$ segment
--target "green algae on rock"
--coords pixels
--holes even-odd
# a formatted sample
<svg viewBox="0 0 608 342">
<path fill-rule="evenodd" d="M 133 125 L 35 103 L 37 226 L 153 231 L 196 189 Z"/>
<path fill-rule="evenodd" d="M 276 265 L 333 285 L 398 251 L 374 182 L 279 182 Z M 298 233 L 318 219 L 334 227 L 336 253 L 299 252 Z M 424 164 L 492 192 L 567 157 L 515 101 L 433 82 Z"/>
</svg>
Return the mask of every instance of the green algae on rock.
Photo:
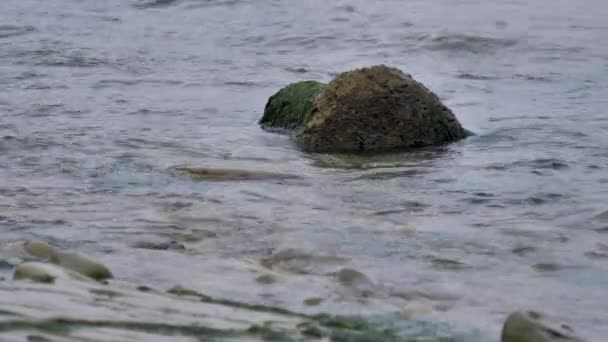
<svg viewBox="0 0 608 342">
<path fill-rule="evenodd" d="M 268 100 L 260 123 L 263 127 L 293 131 L 302 149 L 312 152 L 381 152 L 430 146 L 439 146 L 465 138 L 472 133 L 463 128 L 452 111 L 443 104 L 437 96 L 423 85 L 398 69 L 381 65 L 341 73 L 327 85 L 311 81 L 294 83 L 282 89 Z"/>
<path fill-rule="evenodd" d="M 291 84 L 278 91 L 275 95 L 271 96 L 266 105 L 262 119 L 259 122 L 264 128 L 291 130 L 299 129 L 309 121 L 313 112 L 313 104 L 315 100 L 323 91 L 327 85 L 316 81 L 303 81 Z"/>
</svg>

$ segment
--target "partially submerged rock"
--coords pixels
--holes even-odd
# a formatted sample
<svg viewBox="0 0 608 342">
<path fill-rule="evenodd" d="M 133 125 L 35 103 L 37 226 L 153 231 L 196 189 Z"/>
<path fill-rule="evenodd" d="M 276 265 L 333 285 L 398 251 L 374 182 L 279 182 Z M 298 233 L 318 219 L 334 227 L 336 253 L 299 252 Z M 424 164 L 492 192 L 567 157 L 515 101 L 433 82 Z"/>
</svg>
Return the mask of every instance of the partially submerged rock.
<svg viewBox="0 0 608 342">
<path fill-rule="evenodd" d="M 185 174 L 197 180 L 214 181 L 240 181 L 255 180 L 278 179 L 288 179 L 299 178 L 298 176 L 289 174 L 271 172 L 265 171 L 251 170 L 229 169 L 218 168 L 200 167 L 180 166 L 175 168 L 175 170 L 183 174 Z"/>
<path fill-rule="evenodd" d="M 294 132 L 300 145 L 306 150 L 314 152 L 382 152 L 391 150 L 442 145 L 467 137 L 470 133 L 462 127 L 453 113 L 446 107 L 434 93 L 408 75 L 395 68 L 380 65 L 342 73 L 326 86 L 317 82 L 298 82 L 285 87 L 269 99 L 260 123 L 265 128 L 289 130 Z"/>
<path fill-rule="evenodd" d="M 545 315 L 532 311 L 519 311 L 511 314 L 507 319 L 503 327 L 501 338 L 501 342 L 584 342 L 581 338 L 576 336 L 572 328 L 565 324 L 555 322 Z"/>
</svg>

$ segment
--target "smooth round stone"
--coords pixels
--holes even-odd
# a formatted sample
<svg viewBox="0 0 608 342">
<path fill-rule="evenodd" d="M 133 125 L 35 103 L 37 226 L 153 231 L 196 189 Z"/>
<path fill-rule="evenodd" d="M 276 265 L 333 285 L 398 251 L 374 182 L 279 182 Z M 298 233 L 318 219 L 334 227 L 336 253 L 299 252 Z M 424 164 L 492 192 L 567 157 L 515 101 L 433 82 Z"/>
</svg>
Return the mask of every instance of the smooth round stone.
<svg viewBox="0 0 608 342">
<path fill-rule="evenodd" d="M 13 280 L 23 280 L 28 279 L 36 282 L 47 283 L 53 283 L 56 279 L 61 278 L 66 279 L 70 277 L 64 269 L 55 265 L 38 262 L 26 262 L 16 267 L 13 276 Z"/>
<path fill-rule="evenodd" d="M 36 241 L 29 241 L 24 243 L 24 249 L 31 255 L 39 258 L 46 259 L 51 259 L 56 253 L 55 249 L 46 242 L 44 241 L 34 240 Z"/>
<path fill-rule="evenodd" d="M 57 252 L 51 259 L 52 262 L 65 268 L 82 274 L 96 280 L 102 280 L 112 278 L 112 274 L 108 268 L 101 264 L 76 253 L 66 252 Z"/>
<path fill-rule="evenodd" d="M 501 342 L 583 342 L 584 340 L 576 336 L 572 328 L 565 324 L 552 321 L 548 316 L 532 311 L 519 311 L 511 314 L 507 319 L 503 327 L 501 338 Z"/>
</svg>

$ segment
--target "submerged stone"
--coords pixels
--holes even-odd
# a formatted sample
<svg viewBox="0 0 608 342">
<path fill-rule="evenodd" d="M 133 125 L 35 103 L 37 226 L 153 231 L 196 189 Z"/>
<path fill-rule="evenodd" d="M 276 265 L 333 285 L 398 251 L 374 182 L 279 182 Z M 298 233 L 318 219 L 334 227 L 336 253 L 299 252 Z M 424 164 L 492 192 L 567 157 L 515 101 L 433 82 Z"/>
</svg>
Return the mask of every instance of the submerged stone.
<svg viewBox="0 0 608 342">
<path fill-rule="evenodd" d="M 471 133 L 463 128 L 451 110 L 446 107 L 434 93 L 408 75 L 395 68 L 380 65 L 342 73 L 326 86 L 316 82 L 298 82 L 284 88 L 270 98 L 260 123 L 263 127 L 293 131 L 303 149 L 313 152 L 380 152 L 429 146 L 438 146 L 465 138 Z"/>
<path fill-rule="evenodd" d="M 251 170 L 229 169 L 202 167 L 180 166 L 175 168 L 175 170 L 181 173 L 189 176 L 196 180 L 215 181 L 248 181 L 246 180 L 288 179 L 301 178 L 295 175 L 279 173 L 265 171 Z"/>
</svg>

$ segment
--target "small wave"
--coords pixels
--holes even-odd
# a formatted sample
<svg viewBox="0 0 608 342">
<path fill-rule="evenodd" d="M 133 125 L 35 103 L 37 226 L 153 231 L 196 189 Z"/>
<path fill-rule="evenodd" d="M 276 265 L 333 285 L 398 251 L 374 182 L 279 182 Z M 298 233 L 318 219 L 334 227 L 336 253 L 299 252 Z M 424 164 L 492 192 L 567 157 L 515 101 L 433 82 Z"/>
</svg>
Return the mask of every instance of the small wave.
<svg viewBox="0 0 608 342">
<path fill-rule="evenodd" d="M 550 78 L 545 76 L 538 76 L 527 74 L 515 74 L 512 78 L 519 79 L 520 79 L 528 81 L 539 82 L 544 83 L 548 83 L 554 81 Z"/>
<path fill-rule="evenodd" d="M 181 0 L 145 0 L 141 1 L 138 1 L 131 6 L 135 8 L 144 10 L 149 9 L 166 8 L 182 4 L 185 1 Z M 191 0 L 189 5 L 186 7 L 189 9 L 205 8 L 215 6 L 227 6 L 239 4 L 243 0 L 201 0 L 197 1 Z"/>
<path fill-rule="evenodd" d="M 258 83 L 251 81 L 226 81 L 222 83 L 227 86 L 246 87 L 250 88 L 255 87 L 259 84 Z"/>
<path fill-rule="evenodd" d="M 569 168 L 569 166 L 567 162 L 563 160 L 551 158 L 545 158 L 547 159 L 540 158 L 542 159 L 536 159 L 528 161 L 524 161 L 516 162 L 512 165 L 517 166 L 529 167 L 536 169 L 542 169 L 561 170 Z"/>
<path fill-rule="evenodd" d="M 342 12 L 353 13 L 357 12 L 357 8 L 351 5 L 340 5 L 336 7 L 335 6 L 335 10 Z"/>
<path fill-rule="evenodd" d="M 475 74 L 469 73 L 461 73 L 456 76 L 458 79 L 471 80 L 498 80 L 499 78 L 500 77 L 492 76 L 488 76 Z"/>
<path fill-rule="evenodd" d="M 405 178 L 419 176 L 422 174 L 427 173 L 427 171 L 420 169 L 407 169 L 405 170 L 392 171 L 382 172 L 374 172 L 363 175 L 358 177 L 352 180 L 388 180 L 398 178 Z"/>
<path fill-rule="evenodd" d="M 144 84 L 153 85 L 160 85 L 158 86 L 167 85 L 180 85 L 182 82 L 174 80 L 161 80 L 149 79 L 121 80 L 115 79 L 117 80 L 102 80 L 98 81 L 91 86 L 91 88 L 96 89 L 100 89 L 117 87 L 124 86 L 132 86 Z"/>
<path fill-rule="evenodd" d="M 81 49 L 63 49 L 44 48 L 31 51 L 20 52 L 16 55 L 20 60 L 15 64 L 22 65 L 32 64 L 38 66 L 65 67 L 79 67 L 84 68 L 110 64 L 107 60 L 101 57 L 91 55 L 89 51 Z"/>
<path fill-rule="evenodd" d="M 502 164 L 504 163 L 492 164 L 484 167 L 489 170 L 497 170 L 501 171 L 508 170 L 515 168 L 530 168 L 535 171 L 542 170 L 554 170 L 556 171 L 568 169 L 570 166 L 566 161 L 558 159 L 550 158 L 542 159 L 527 160 L 525 161 L 518 161 L 510 163 Z"/>
<path fill-rule="evenodd" d="M 517 205 L 515 206 L 524 205 L 526 206 L 531 205 L 541 205 L 550 203 L 554 203 L 563 199 L 566 198 L 566 195 L 557 193 L 538 193 L 531 196 L 524 198 L 520 198 L 510 199 L 506 201 L 509 205 Z"/>
<path fill-rule="evenodd" d="M 294 67 L 287 67 L 283 69 L 289 72 L 300 74 L 308 73 L 310 71 L 305 68 L 301 67 L 298 68 Z"/>
<path fill-rule="evenodd" d="M 466 52 L 475 53 L 493 53 L 500 49 L 512 47 L 518 43 L 515 40 L 503 38 L 496 38 L 472 35 L 452 34 L 444 35 L 432 37 L 428 40 L 427 48 L 431 50 L 440 51 Z"/>
<path fill-rule="evenodd" d="M 64 145 L 50 138 L 46 137 L 38 136 L 24 137 L 8 136 L 4 136 L 0 141 L 0 151 L 4 152 L 9 151 L 45 150 L 50 149 L 54 147 L 62 146 Z"/>
<path fill-rule="evenodd" d="M 47 77 L 47 74 L 40 73 L 31 71 L 27 71 L 22 73 L 18 76 L 14 78 L 16 79 L 19 80 L 24 80 L 35 79 L 40 78 Z"/>
<path fill-rule="evenodd" d="M 18 116 L 37 117 L 35 118 L 46 117 L 51 116 L 65 109 L 64 105 L 60 104 L 49 104 L 45 105 L 35 105 L 31 108 L 17 114 Z"/>
<path fill-rule="evenodd" d="M 141 9 L 162 8 L 171 6 L 175 5 L 181 1 L 178 0 L 153 0 L 149 1 L 140 1 L 132 5 L 134 8 Z"/>
<path fill-rule="evenodd" d="M 32 26 L 26 25 L 28 26 L 20 26 L 4 25 L 0 25 L 0 39 L 13 37 L 28 34 L 36 31 L 36 28 Z"/>
<path fill-rule="evenodd" d="M 187 6 L 188 9 L 209 8 L 207 7 L 218 6 L 230 6 L 237 5 L 243 2 L 243 0 L 202 0 L 198 1 L 194 1 L 194 4 Z"/>
</svg>

